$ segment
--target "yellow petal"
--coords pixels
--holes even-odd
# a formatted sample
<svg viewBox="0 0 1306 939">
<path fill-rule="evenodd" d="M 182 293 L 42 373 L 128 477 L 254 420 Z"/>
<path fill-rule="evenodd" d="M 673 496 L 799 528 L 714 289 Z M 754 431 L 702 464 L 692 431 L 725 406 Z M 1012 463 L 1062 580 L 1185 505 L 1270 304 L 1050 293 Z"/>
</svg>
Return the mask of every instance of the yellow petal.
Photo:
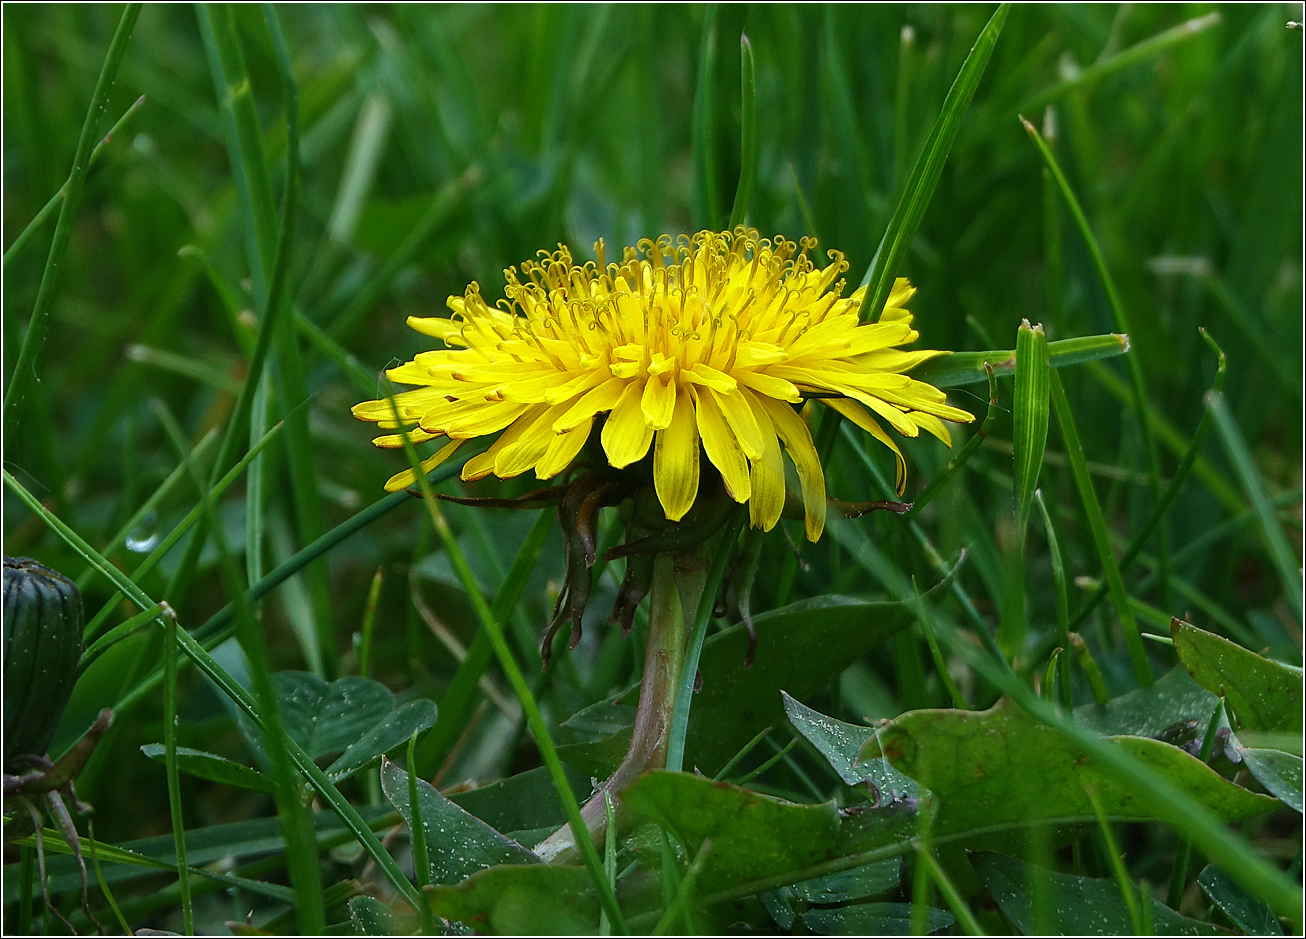
<svg viewBox="0 0 1306 939">
<path fill-rule="evenodd" d="M 728 493 L 736 502 L 744 503 L 751 497 L 751 488 L 747 460 L 734 433 L 730 429 L 711 392 L 705 389 L 703 392 L 691 391 L 695 406 L 698 430 L 707 456 L 720 472 Z"/>
<path fill-rule="evenodd" d="M 717 404 L 738 441 L 745 455 L 751 460 L 760 459 L 765 445 L 762 431 L 742 393 L 725 395 L 710 389 L 709 393 Z"/>
<path fill-rule="evenodd" d="M 495 458 L 494 473 L 501 478 L 510 478 L 520 474 L 533 467 L 544 455 L 556 434 L 552 432 L 550 416 L 553 409 L 545 405 L 532 408 L 515 422 L 510 430 L 515 432 L 514 439 L 500 450 Z"/>
<path fill-rule="evenodd" d="M 463 444 L 463 440 L 456 440 L 451 442 L 431 456 L 420 463 L 423 474 L 428 473 L 446 460 Z M 416 482 L 416 475 L 413 469 L 409 468 L 390 478 L 385 485 L 386 491 L 393 492 L 398 491 L 412 485 Z"/>
<path fill-rule="evenodd" d="M 641 405 L 646 423 L 654 430 L 660 430 L 670 426 L 677 398 L 677 385 L 675 379 L 656 376 L 648 379 L 643 392 Z"/>
<path fill-rule="evenodd" d="M 805 531 L 808 541 L 816 542 L 823 530 L 826 514 L 826 490 L 824 476 L 819 457 L 806 425 L 792 407 L 780 402 L 763 398 L 760 403 L 765 408 L 797 469 L 805 508 Z"/>
<path fill-rule="evenodd" d="M 654 477 L 655 489 L 667 519 L 678 522 L 694 503 L 698 488 L 699 476 L 699 436 L 693 403 L 687 394 L 676 396 L 672 418 L 667 427 L 657 432 L 654 447 Z"/>
<path fill-rule="evenodd" d="M 629 383 L 606 420 L 601 435 L 602 444 L 612 466 L 619 469 L 641 459 L 648 451 L 653 435 L 653 430 L 647 426 L 641 406 L 641 399 L 644 390 L 642 382 L 634 381 Z"/>
<path fill-rule="evenodd" d="M 403 448 L 404 433 L 396 434 L 380 436 L 373 439 L 372 443 L 377 447 L 391 449 Z M 417 427 L 407 429 L 407 435 L 410 441 L 415 444 L 425 442 L 443 435 L 426 432 Z"/>
<path fill-rule="evenodd" d="M 598 412 L 608 410 L 615 406 L 629 382 L 618 378 L 609 378 L 596 387 L 589 390 L 576 401 L 568 406 L 553 423 L 555 433 L 564 433 L 581 424 L 591 422 L 594 415 Z"/>
<path fill-rule="evenodd" d="M 913 421 L 921 428 L 933 435 L 947 446 L 951 447 L 952 443 L 948 427 L 936 416 L 917 411 L 910 415 Z"/>
<path fill-rule="evenodd" d="M 764 396 L 795 403 L 802 399 L 799 391 L 790 381 L 764 373 L 746 370 L 740 370 L 733 373 L 740 385 L 750 388 Z"/>
<path fill-rule="evenodd" d="M 588 439 L 593 423 L 592 416 L 564 433 L 554 434 L 548 448 L 535 467 L 536 477 L 542 480 L 551 478 L 566 469 L 579 453 Z"/>
<path fill-rule="evenodd" d="M 750 393 L 744 393 L 742 397 L 749 407 L 756 423 L 760 429 L 763 447 L 760 457 L 752 460 L 750 466 L 750 477 L 752 493 L 749 503 L 750 527 L 769 531 L 776 525 L 783 510 L 785 499 L 785 488 L 783 459 L 774 426 L 756 397 Z"/>
<path fill-rule="evenodd" d="M 896 494 L 901 496 L 905 490 L 907 469 L 905 459 L 897 445 L 872 416 L 856 402 L 845 399 L 831 398 L 833 399 L 822 399 L 823 403 L 835 410 L 869 433 L 893 452 L 896 460 L 895 485 Z"/>
</svg>

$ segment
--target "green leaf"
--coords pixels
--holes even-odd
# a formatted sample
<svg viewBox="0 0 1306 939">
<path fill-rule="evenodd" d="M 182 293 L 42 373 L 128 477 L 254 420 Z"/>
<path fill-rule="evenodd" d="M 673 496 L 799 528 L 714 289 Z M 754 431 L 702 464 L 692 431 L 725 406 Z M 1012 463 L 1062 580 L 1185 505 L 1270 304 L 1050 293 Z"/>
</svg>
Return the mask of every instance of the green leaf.
<svg viewBox="0 0 1306 939">
<path fill-rule="evenodd" d="M 535 855 L 446 798 L 434 787 L 420 779 L 417 784 L 422 827 L 426 835 L 432 884 L 454 884 L 481 870 L 503 864 L 520 864 L 539 863 Z M 384 794 L 400 813 L 408 826 L 412 825 L 408 775 L 403 768 L 388 760 L 382 760 L 381 783 Z"/>
<path fill-rule="evenodd" d="M 986 851 L 972 854 L 971 859 L 981 879 L 1003 912 L 1022 934 L 1081 935 L 1129 935 L 1134 931 L 1119 885 L 1114 879 L 1088 878 L 1039 869 L 1019 859 Z M 1151 918 L 1155 935 L 1217 935 L 1222 932 L 1217 927 L 1182 916 L 1144 893 L 1143 900 L 1151 904 Z M 1044 903 L 1036 903 L 1030 884 L 1041 883 L 1051 894 Z"/>
<path fill-rule="evenodd" d="M 1237 729 L 1261 732 L 1282 732 L 1301 736 L 1303 727 L 1303 676 L 1301 670 L 1267 659 L 1224 638 L 1197 628 L 1176 618 L 1170 623 L 1175 652 L 1184 666 L 1199 684 L 1213 693 L 1224 697 Z"/>
<path fill-rule="evenodd" d="M 1203 869 L 1196 880 L 1208 898 L 1245 933 L 1252 935 L 1281 936 L 1283 931 L 1272 910 L 1260 899 L 1250 894 L 1216 865 L 1212 864 Z"/>
<path fill-rule="evenodd" d="M 274 791 L 274 783 L 255 769 L 214 754 L 179 746 L 176 751 L 178 769 L 187 774 L 222 784 L 249 790 L 270 793 Z M 141 751 L 148 757 L 162 763 L 165 759 L 165 746 L 161 744 L 149 744 L 141 747 Z"/>
<path fill-rule="evenodd" d="M 1303 758 L 1280 750 L 1252 748 L 1243 748 L 1238 751 L 1246 767 L 1265 789 L 1299 812 L 1303 813 Z"/>
<path fill-rule="evenodd" d="M 683 773 L 652 771 L 639 778 L 621 795 L 628 808 L 673 832 L 691 857 L 697 854 L 705 839 L 712 839 L 712 848 L 698 877 L 698 890 L 703 893 L 803 868 L 832 857 L 840 822 L 837 806 L 832 802 L 815 805 L 789 803 L 742 788 Z"/>
<path fill-rule="evenodd" d="M 286 732 L 314 760 L 344 751 L 367 735 L 395 709 L 393 694 L 379 682 L 359 676 L 349 676 L 330 683 L 310 672 L 282 671 L 272 676 Z M 239 719 L 248 742 L 261 756 L 263 736 L 243 714 Z"/>
<path fill-rule="evenodd" d="M 796 883 L 788 888 L 797 897 L 810 903 L 823 904 L 842 903 L 874 896 L 892 889 L 900 883 L 902 862 L 900 858 L 894 857 L 856 868 Z"/>
<path fill-rule="evenodd" d="M 1181 725 L 1188 725 L 1199 740 L 1218 698 L 1195 682 L 1184 668 L 1175 668 L 1149 687 L 1136 689 L 1112 700 L 1102 706 L 1090 703 L 1076 708 L 1074 714 L 1077 723 L 1102 735 L 1127 735 L 1166 739 L 1174 742 L 1172 737 L 1182 731 Z"/>
<path fill-rule="evenodd" d="M 1031 327 L 1028 320 L 1023 320 L 1018 330 L 1013 415 L 1014 480 L 1018 526 L 1022 542 L 1043 459 L 1049 423 L 1049 357 L 1047 340 L 1041 325 Z"/>
<path fill-rule="evenodd" d="M 1015 374 L 1017 350 L 994 350 L 977 352 L 952 352 L 927 360 L 910 373 L 913 378 L 942 388 L 987 382 L 986 362 L 997 375 Z M 1058 368 L 1120 355 L 1129 350 L 1129 337 L 1121 334 L 1105 334 L 1055 341 L 1047 344 L 1050 368 Z"/>
<path fill-rule="evenodd" d="M 799 918 L 804 925 L 813 932 L 822 935 L 853 935 L 876 936 L 913 934 L 913 905 L 909 903 L 867 903 L 828 909 L 818 909 L 806 911 Z M 947 911 L 931 908 L 926 911 L 925 934 L 930 934 L 954 925 L 955 917 Z"/>
<path fill-rule="evenodd" d="M 350 921 L 355 935 L 366 936 L 388 936 L 400 934 L 395 924 L 393 911 L 378 899 L 368 896 L 359 896 L 351 899 L 348 904 L 350 912 Z"/>
<path fill-rule="evenodd" d="M 523 839 L 525 835 L 542 829 L 555 829 L 566 822 L 566 816 L 545 766 L 536 768 L 485 786 L 451 794 L 450 800 L 497 830 L 511 836 L 522 833 L 521 843 L 533 843 Z M 574 791 L 585 792 L 591 785 L 590 776 L 570 771 L 568 779 Z"/>
<path fill-rule="evenodd" d="M 869 786 L 884 801 L 896 801 L 904 797 L 919 798 L 921 788 L 912 780 L 895 769 L 887 760 L 881 759 L 863 762 L 859 758 L 859 753 L 876 732 L 874 728 L 851 724 L 824 715 L 800 703 L 786 692 L 782 691 L 784 710 L 791 723 L 825 758 L 847 785 L 856 787 Z"/>
<path fill-rule="evenodd" d="M 347 748 L 336 761 L 327 768 L 326 772 L 333 782 L 338 782 L 352 775 L 380 756 L 405 744 L 412 735 L 426 729 L 434 724 L 437 714 L 436 704 L 428 699 L 417 699 L 403 705 L 384 717 L 380 722 Z"/>
<path fill-rule="evenodd" d="M 599 914 L 599 905 L 587 872 L 582 868 L 542 865 L 527 866 L 503 865 L 479 872 L 456 886 L 434 886 L 428 889 L 433 913 L 443 918 L 467 924 L 480 933 L 499 935 L 582 935 L 595 933 Z"/>
<path fill-rule="evenodd" d="M 747 634 L 742 625 L 735 625 L 706 640 L 698 666 L 704 682 L 695 696 L 687 738 L 685 764 L 713 776 L 738 750 L 741 742 L 784 718 L 780 687 L 801 698 L 817 692 L 853 662 L 909 624 L 915 614 L 906 603 L 871 602 L 831 595 L 807 600 L 754 617 L 758 640 L 753 667 L 746 668 Z M 561 748 L 573 766 L 599 778 L 610 774 L 625 753 L 631 735 L 629 728 L 595 742 Z M 635 704 L 639 692 L 634 686 L 616 700 L 621 704 Z"/>
<path fill-rule="evenodd" d="M 941 803 L 934 825 L 935 835 L 956 834 L 1019 822 L 1096 817 L 1085 787 L 1092 787 L 1106 815 L 1116 818 L 1151 818 L 1156 816 L 1137 797 L 1133 788 L 1062 735 L 1004 698 L 988 711 L 927 710 L 908 712 L 886 725 L 864 750 L 862 755 L 886 754 L 894 765 L 939 797 Z M 1276 802 L 1232 784 L 1185 751 L 1161 742 L 1137 736 L 1106 737 L 1102 743 L 1127 753 L 1149 767 L 1152 775 L 1166 780 L 1199 801 L 1225 822 L 1248 817 L 1270 810 Z"/>
<path fill-rule="evenodd" d="M 878 317 L 932 197 L 962 121 L 986 68 L 1008 13 L 1009 4 L 1001 4 L 977 37 L 945 98 L 939 115 L 909 176 L 892 218 L 863 281 L 869 287 L 863 317 Z"/>
</svg>

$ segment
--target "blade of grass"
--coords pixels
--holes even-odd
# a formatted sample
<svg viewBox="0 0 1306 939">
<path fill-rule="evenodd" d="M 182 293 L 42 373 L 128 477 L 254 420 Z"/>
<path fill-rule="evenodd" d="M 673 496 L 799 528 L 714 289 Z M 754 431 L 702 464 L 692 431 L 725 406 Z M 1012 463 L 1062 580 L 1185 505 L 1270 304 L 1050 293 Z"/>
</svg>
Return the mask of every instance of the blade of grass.
<svg viewBox="0 0 1306 939">
<path fill-rule="evenodd" d="M 949 695 L 954 707 L 960 710 L 967 710 L 969 706 L 948 670 L 931 625 L 930 613 L 913 578 L 912 583 L 917 610 L 918 619 L 937 672 Z"/>
<path fill-rule="evenodd" d="M 701 650 L 726 570 L 744 522 L 744 510 L 736 507 L 724 525 L 696 611 L 680 674 L 680 684 L 672 717 L 668 743 L 666 769 L 677 772 L 681 770 L 690 712 Z"/>
<path fill-rule="evenodd" d="M 1205 400 L 1229 457 L 1251 504 L 1268 552 L 1277 571 L 1287 600 L 1296 614 L 1298 623 L 1303 623 L 1303 587 L 1300 562 L 1296 559 L 1271 506 L 1271 501 L 1253 457 L 1234 418 L 1220 393 L 1213 391 L 1208 393 Z"/>
<path fill-rule="evenodd" d="M 133 931 L 127 922 L 109 886 L 104 877 L 99 860 L 99 855 L 94 832 L 93 821 L 88 820 L 88 836 L 87 844 L 95 873 L 98 886 L 114 914 L 125 935 L 129 936 L 133 935 Z"/>
<path fill-rule="evenodd" d="M 169 615 L 163 618 L 165 639 L 163 648 L 164 680 L 164 729 L 165 759 L 170 815 L 172 825 L 180 890 L 184 935 L 194 935 L 194 916 L 186 852 L 185 829 L 181 800 L 180 777 L 177 761 L 177 727 L 178 717 L 176 617 Z"/>
<path fill-rule="evenodd" d="M 125 354 L 128 360 L 187 378 L 220 391 L 235 394 L 239 392 L 240 383 L 225 370 L 196 360 L 187 356 L 143 345 L 134 344 L 127 347 Z"/>
<path fill-rule="evenodd" d="M 363 677 L 368 677 L 370 672 L 372 640 L 378 603 L 383 580 L 383 567 L 378 567 L 370 586 L 363 617 L 358 655 L 357 673 Z"/>
<path fill-rule="evenodd" d="M 1191 840 L 1183 839 L 1177 849 L 1166 904 L 1173 909 L 1179 909 L 1186 886 L 1192 846 Z M 1209 761 L 1224 710 L 1224 701 L 1223 696 L 1216 704 L 1204 734 L 1198 758 L 1205 764 Z"/>
<path fill-rule="evenodd" d="M 367 823 L 339 792 L 326 775 L 294 740 L 286 738 L 285 742 L 290 758 L 323 800 L 350 830 L 399 893 L 415 908 L 419 900 L 416 891 Z M 122 594 L 143 610 L 157 605 L 124 574 L 107 561 L 61 520 L 48 510 L 7 471 L 2 470 L 5 485 L 59 537 L 112 582 Z M 183 651 L 217 687 L 266 732 L 267 724 L 254 697 L 216 662 L 196 637 L 179 630 L 177 637 Z M 251 589 L 247 595 L 235 595 L 248 614 L 255 590 Z M 129 697 L 134 701 L 143 693 L 158 684 L 158 680 L 146 683 Z M 229 608 L 224 608 L 229 619 L 232 614 Z"/>
<path fill-rule="evenodd" d="M 1145 929 L 1144 917 L 1140 907 L 1140 899 L 1133 887 L 1116 839 L 1095 792 L 1089 787 L 1087 793 L 1096 815 L 1108 858 L 1123 898 L 1135 935 L 1150 935 L 1150 931 Z"/>
<path fill-rule="evenodd" d="M 918 515 L 935 497 L 952 478 L 966 463 L 987 438 L 990 426 L 997 409 L 998 399 L 996 377 L 993 368 L 985 363 L 989 386 L 989 400 L 984 419 L 978 429 L 938 475 L 930 481 L 913 502 L 912 507 L 906 514 L 909 518 Z"/>
<path fill-rule="evenodd" d="M 423 740 L 417 764 L 425 777 L 425 769 L 435 767 L 445 756 L 462 731 L 475 698 L 477 685 L 494 654 L 489 634 L 480 629 L 440 701 L 436 722 Z M 495 597 L 492 613 L 498 623 L 506 622 L 519 601 L 541 554 L 553 522 L 553 514 L 545 510 L 539 514 L 525 538 Z"/>
<path fill-rule="evenodd" d="M 716 89 L 717 33 L 716 21 L 719 5 L 710 2 L 705 10 L 692 117 L 693 207 L 695 229 L 714 228 L 723 214 L 720 208 L 716 160 L 714 103 L 717 99 Z"/>
<path fill-rule="evenodd" d="M 606 822 L 605 831 L 604 860 L 604 870 L 609 884 L 615 892 L 615 887 L 617 874 L 616 865 L 617 848 L 616 843 L 616 826 L 615 809 L 611 793 L 605 790 L 604 794 Z M 611 926 L 607 919 L 606 913 L 601 910 L 600 914 L 599 933 L 602 937 L 611 935 Z"/>
<path fill-rule="evenodd" d="M 928 850 L 918 843 L 916 847 L 917 862 L 922 864 L 929 877 L 938 888 L 949 908 L 956 917 L 962 929 L 967 935 L 978 936 L 986 935 L 973 913 L 950 878 Z"/>
<path fill-rule="evenodd" d="M 978 36 L 943 102 L 942 110 L 915 164 L 888 227 L 862 281 L 868 288 L 866 301 L 861 308 L 863 320 L 877 317 L 901 268 L 909 247 L 934 192 L 962 121 L 986 68 L 1008 13 L 1009 5 L 1004 3 L 999 6 Z"/>
<path fill-rule="evenodd" d="M 124 7 L 100 72 L 80 134 L 52 242 L 27 328 L 1 405 L 3 424 L 6 432 L 13 428 L 18 405 L 23 401 L 28 383 L 35 375 L 36 360 L 48 332 L 46 323 L 52 307 L 90 166 L 90 158 L 117 73 L 141 9 L 141 3 L 129 3 Z"/>
<path fill-rule="evenodd" d="M 263 635 L 250 607 L 244 600 L 244 589 L 212 501 L 207 498 L 207 485 L 198 468 L 188 461 L 193 470 L 192 477 L 207 511 L 210 528 L 213 533 L 228 594 L 233 597 L 240 644 L 249 664 L 256 700 L 264 719 L 265 746 L 275 785 L 274 795 L 287 847 L 287 865 L 291 884 L 296 896 L 295 908 L 301 932 L 318 936 L 326 929 L 322 879 L 317 857 L 312 820 L 300 797 L 300 784 L 287 751 L 289 739 L 282 722 L 280 704 L 273 681 L 271 664 Z M 152 408 L 181 456 L 186 460 L 187 442 L 181 428 L 163 403 L 155 400 Z M 165 669 L 170 660 L 175 684 L 175 658 L 165 657 Z M 175 627 L 175 622 L 170 616 L 167 621 Z"/>
<path fill-rule="evenodd" d="M 579 806 L 537 702 L 507 644 L 501 624 L 488 604 L 435 496 L 430 482 L 421 470 L 421 461 L 406 431 L 402 436 L 404 451 L 415 473 L 429 515 L 456 575 L 474 609 L 482 631 L 488 635 L 503 672 L 518 699 L 571 828 L 575 842 L 596 889 L 601 907 L 606 913 L 613 928 L 623 935 L 629 931 L 615 895 L 604 874 L 601 860 L 582 817 Z M 391 395 L 391 406 L 399 426 L 404 426 Z"/>
<path fill-rule="evenodd" d="M 1095 236 L 1077 197 L 1069 185 L 1056 159 L 1035 127 L 1022 116 L 1020 120 L 1057 184 L 1088 251 L 1093 266 L 1104 291 L 1117 330 L 1126 335 L 1132 334 L 1128 316 Z M 1135 410 L 1147 460 L 1149 476 L 1149 505 L 1156 506 L 1161 500 L 1160 482 L 1161 476 L 1160 456 L 1152 421 L 1142 369 L 1138 356 L 1134 354 L 1126 358 Z M 1169 606 L 1165 574 L 1169 567 L 1169 535 L 1162 516 L 1156 530 L 1157 554 L 1163 572 L 1161 586 L 1164 606 Z"/>
<path fill-rule="evenodd" d="M 434 919 L 426 889 L 431 883 L 431 870 L 418 786 L 418 777 L 414 770 L 414 756 L 418 734 L 414 733 L 408 742 L 406 772 L 411 820 L 410 829 L 415 875 L 421 900 L 419 910 L 423 935 L 435 935 Z"/>
<path fill-rule="evenodd" d="M 137 530 L 146 516 L 157 509 L 159 505 L 171 492 L 186 473 L 186 468 L 184 464 L 179 463 L 157 488 L 108 541 L 101 552 L 107 557 L 123 545 L 132 532 Z M 193 459 L 203 460 L 208 451 L 217 440 L 216 428 L 209 431 L 197 444 L 193 452 Z M 94 570 L 88 566 L 76 580 L 79 589 L 84 589 Z"/>
<path fill-rule="evenodd" d="M 944 388 L 977 383 L 986 380 L 988 366 L 998 375 L 1015 374 L 1017 350 L 995 350 L 979 352 L 953 352 L 931 359 L 912 371 L 912 378 Z M 1129 351 L 1129 336 L 1118 334 L 1106 334 L 1049 342 L 1048 346 L 1049 364 L 1053 369 L 1115 356 Z"/>
<path fill-rule="evenodd" d="M 740 175 L 728 227 L 732 230 L 738 225 L 744 224 L 755 181 L 757 169 L 756 136 L 756 80 L 752 47 L 746 34 L 740 36 L 741 56 L 741 164 Z"/>
<path fill-rule="evenodd" d="M 1110 543 L 1105 519 L 1097 496 L 1088 473 L 1084 454 L 1072 413 L 1058 374 L 1052 373 L 1050 379 L 1051 396 L 1072 473 L 1107 581 L 1112 599 L 1119 617 L 1135 675 L 1142 686 L 1150 686 L 1154 679 L 1139 633 Z"/>
<path fill-rule="evenodd" d="M 1158 502 L 1153 506 L 1148 518 L 1134 534 L 1117 564 L 1121 570 L 1128 568 L 1137 557 L 1161 519 L 1169 511 L 1199 456 L 1213 421 L 1213 411 L 1208 405 L 1205 409 L 1193 437 L 1174 474 Z M 1226 359 L 1224 353 L 1205 329 L 1199 329 L 1200 334 L 1217 356 L 1217 367 L 1211 391 L 1216 395 L 1221 394 L 1226 376 Z M 1092 611 L 1109 589 L 1105 582 L 1097 587 L 1081 605 L 1069 622 L 1069 629 L 1077 627 Z"/>
<path fill-rule="evenodd" d="M 651 935 L 666 935 L 672 932 L 677 919 L 682 917 L 688 919 L 691 915 L 691 906 L 696 880 L 712 850 L 713 843 L 711 838 L 705 838 L 677 888 L 674 899 L 665 911 L 653 930 Z"/>
<path fill-rule="evenodd" d="M 56 192 L 16 238 L 4 253 L 0 266 L 0 270 L 7 267 L 13 258 L 20 254 L 32 238 L 63 203 L 67 195 L 70 179 Z M 119 135 L 134 114 L 145 103 L 146 97 L 143 95 L 130 106 L 102 139 L 96 143 L 88 159 L 87 172 L 94 167 L 105 148 Z"/>
<path fill-rule="evenodd" d="M 163 615 L 170 608 L 160 605 L 139 613 L 109 630 L 85 648 L 79 662 L 79 672 L 83 671 L 104 651 L 124 638 Z M 165 670 L 165 681 L 167 675 Z"/>
<path fill-rule="evenodd" d="M 1043 460 L 1049 421 L 1049 362 L 1046 337 L 1041 325 L 1032 327 L 1025 319 L 1018 330 L 1013 416 L 1014 479 L 1019 542 L 1023 545 L 1029 515 Z"/>
<path fill-rule="evenodd" d="M 1057 643 L 1064 652 L 1060 657 L 1059 673 L 1060 681 L 1060 705 L 1068 716 L 1073 713 L 1072 680 L 1069 635 L 1068 595 L 1064 560 L 1057 535 L 1040 490 L 1035 490 L 1034 498 L 1039 508 L 1047 541 L 1053 578 L 1055 612 L 1057 628 Z"/>
</svg>

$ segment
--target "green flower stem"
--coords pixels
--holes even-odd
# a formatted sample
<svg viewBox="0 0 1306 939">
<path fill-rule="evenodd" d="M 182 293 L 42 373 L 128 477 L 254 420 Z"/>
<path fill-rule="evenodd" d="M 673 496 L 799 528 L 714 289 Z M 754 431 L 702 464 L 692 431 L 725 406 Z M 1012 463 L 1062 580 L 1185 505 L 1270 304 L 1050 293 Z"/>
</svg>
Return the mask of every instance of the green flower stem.
<svg viewBox="0 0 1306 939">
<path fill-rule="evenodd" d="M 629 749 L 621 764 L 580 811 L 590 838 L 601 838 L 605 832 L 607 820 L 605 793 L 611 793 L 615 797 L 638 776 L 648 769 L 665 767 L 686 646 L 686 629 L 683 600 L 677 581 L 686 579 L 677 575 L 677 557 L 670 554 L 659 554 L 655 560 L 649 600 L 648 638 L 639 700 Z M 570 827 L 564 826 L 535 847 L 534 851 L 548 862 L 574 862 L 577 848 Z M 624 814 L 624 804 L 614 797 L 616 818 L 620 821 Z"/>
</svg>

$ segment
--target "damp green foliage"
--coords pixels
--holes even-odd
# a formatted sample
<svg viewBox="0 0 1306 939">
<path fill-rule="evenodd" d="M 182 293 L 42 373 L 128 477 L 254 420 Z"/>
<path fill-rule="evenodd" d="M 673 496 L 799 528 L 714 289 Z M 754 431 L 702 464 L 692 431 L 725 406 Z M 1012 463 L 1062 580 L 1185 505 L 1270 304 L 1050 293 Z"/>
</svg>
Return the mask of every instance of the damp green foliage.
<svg viewBox="0 0 1306 939">
<path fill-rule="evenodd" d="M 194 933 L 1302 934 L 1302 34 L 1300 5 L 4 5 L 3 182 L 4 548 L 75 578 L 89 613 L 79 677 L 48 756 L 83 763 L 75 794 L 96 811 L 70 814 L 86 857 L 88 913 L 110 930 Z M 911 373 L 943 390 L 974 422 L 950 425 L 951 444 L 891 431 L 907 462 L 907 492 L 894 495 L 895 459 L 850 422 L 811 422 L 831 501 L 824 536 L 804 541 L 799 508 L 762 538 L 724 511 L 699 551 L 711 589 L 684 607 L 691 663 L 676 683 L 670 765 L 582 809 L 633 739 L 648 628 L 647 602 L 627 635 L 608 619 L 626 574 L 653 567 L 653 556 L 604 557 L 626 540 L 629 503 L 593 515 L 594 561 L 580 642 L 557 641 L 543 670 L 542 634 L 568 581 L 567 541 L 553 505 L 520 511 L 438 500 L 486 496 L 499 505 L 565 480 L 458 480 L 469 457 L 490 444 L 471 440 L 420 496 L 381 488 L 429 449 L 380 450 L 350 406 L 385 394 L 387 369 L 434 346 L 407 326 L 477 281 L 490 304 L 502 297 L 502 270 L 564 242 L 584 262 L 644 239 L 736 224 L 845 252 L 847 291 L 867 285 L 865 316 L 874 317 L 897 276 L 912 280 L 915 348 L 946 350 Z M 83 907 L 68 828 L 50 810 L 37 833 L 19 832 L 4 868 L 3 931 L 41 934 L 98 931 Z M 601 816 L 595 843 L 548 864 L 548 838 Z M 103 707 L 116 721 L 90 752 L 78 742 Z"/>
</svg>

